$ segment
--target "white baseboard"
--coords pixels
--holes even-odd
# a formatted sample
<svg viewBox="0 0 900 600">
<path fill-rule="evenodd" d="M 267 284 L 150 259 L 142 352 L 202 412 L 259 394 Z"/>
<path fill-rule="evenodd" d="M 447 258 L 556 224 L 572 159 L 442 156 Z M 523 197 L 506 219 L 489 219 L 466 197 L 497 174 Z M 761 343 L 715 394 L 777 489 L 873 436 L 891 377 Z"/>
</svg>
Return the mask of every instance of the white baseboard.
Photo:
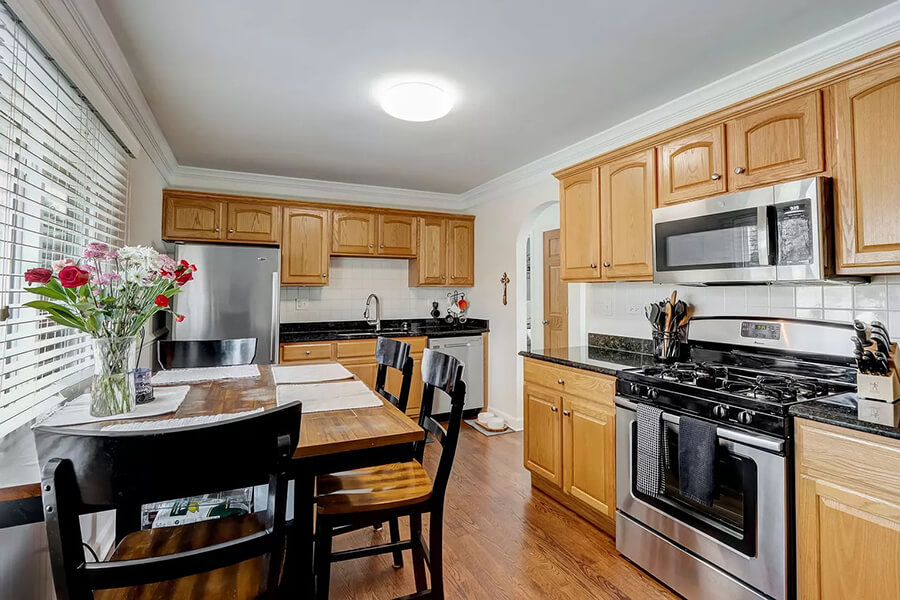
<svg viewBox="0 0 900 600">
<path fill-rule="evenodd" d="M 493 408 L 489 406 L 487 410 L 504 419 L 509 427 L 516 431 L 522 431 L 524 428 L 524 418 L 515 418 L 503 411 Z"/>
</svg>

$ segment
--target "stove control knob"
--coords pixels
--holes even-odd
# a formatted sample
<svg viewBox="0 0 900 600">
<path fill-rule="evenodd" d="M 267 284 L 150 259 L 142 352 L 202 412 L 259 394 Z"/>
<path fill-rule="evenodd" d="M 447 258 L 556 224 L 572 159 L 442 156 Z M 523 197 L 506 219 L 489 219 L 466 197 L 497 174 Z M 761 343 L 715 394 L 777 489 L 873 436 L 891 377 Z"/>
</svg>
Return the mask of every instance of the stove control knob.
<svg viewBox="0 0 900 600">
<path fill-rule="evenodd" d="M 737 419 L 739 423 L 745 425 L 749 425 L 752 421 L 753 416 L 751 412 L 747 411 L 742 411 L 737 415 Z"/>
<path fill-rule="evenodd" d="M 631 385 L 630 383 L 629 391 L 633 394 L 640 395 L 639 393 L 640 387 L 637 383 L 633 383 Z"/>
<path fill-rule="evenodd" d="M 728 409 L 725 405 L 718 404 L 713 407 L 712 412 L 715 417 L 719 418 L 723 418 L 727 417 L 728 413 Z"/>
<path fill-rule="evenodd" d="M 649 398 L 654 400 L 658 398 L 659 394 L 657 390 L 651 388 L 648 393 Z"/>
</svg>

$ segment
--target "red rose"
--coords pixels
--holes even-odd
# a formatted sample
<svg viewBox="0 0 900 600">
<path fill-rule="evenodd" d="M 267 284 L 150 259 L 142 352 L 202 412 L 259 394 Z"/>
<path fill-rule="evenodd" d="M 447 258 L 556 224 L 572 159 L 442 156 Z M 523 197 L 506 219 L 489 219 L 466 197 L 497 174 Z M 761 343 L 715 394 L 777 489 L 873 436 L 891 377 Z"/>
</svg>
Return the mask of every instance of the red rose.
<svg viewBox="0 0 900 600">
<path fill-rule="evenodd" d="M 49 282 L 52 276 L 52 270 L 45 268 L 33 268 L 25 271 L 24 277 L 27 283 L 38 283 L 43 284 Z"/>
<path fill-rule="evenodd" d="M 177 285 L 182 286 L 193 279 L 192 271 L 187 270 L 176 278 L 175 281 Z"/>
<path fill-rule="evenodd" d="M 174 317 L 176 322 L 180 322 L 184 321 L 185 317 L 185 315 L 180 314 L 176 314 Z"/>
<path fill-rule="evenodd" d="M 165 308 L 169 306 L 169 298 L 166 296 L 161 294 L 156 297 L 155 302 L 156 306 L 160 307 Z"/>
<path fill-rule="evenodd" d="M 87 284 L 90 278 L 90 274 L 86 271 L 81 269 L 76 266 L 66 266 L 58 272 L 58 277 L 62 286 L 66 288 L 75 288 Z"/>
</svg>

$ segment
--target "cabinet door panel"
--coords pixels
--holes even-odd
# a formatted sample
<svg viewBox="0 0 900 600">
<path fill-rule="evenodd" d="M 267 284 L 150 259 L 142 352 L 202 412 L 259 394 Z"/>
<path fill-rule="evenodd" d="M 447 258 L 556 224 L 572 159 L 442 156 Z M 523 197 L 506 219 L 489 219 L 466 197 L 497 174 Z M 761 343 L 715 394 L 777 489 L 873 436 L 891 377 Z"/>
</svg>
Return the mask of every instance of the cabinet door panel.
<svg viewBox="0 0 900 600">
<path fill-rule="evenodd" d="M 834 86 L 837 161 L 835 166 L 838 263 L 839 272 L 900 272 L 900 169 L 896 168 L 896 157 L 900 156 L 900 65 L 893 64 L 849 79 Z"/>
<path fill-rule="evenodd" d="M 417 224 L 418 248 L 416 259 L 410 261 L 410 285 L 447 285 L 447 268 L 446 264 L 447 254 L 447 220 L 440 217 L 420 217 Z"/>
<path fill-rule="evenodd" d="M 370 255 L 375 254 L 375 214 L 357 211 L 335 210 L 332 214 L 332 231 L 333 237 L 331 253 L 335 255 Z"/>
<path fill-rule="evenodd" d="M 560 181 L 560 205 L 562 252 L 562 279 L 569 281 L 595 281 L 600 279 L 600 228 L 599 170 L 595 168 L 583 173 L 576 174 Z"/>
<path fill-rule="evenodd" d="M 655 192 L 655 152 L 653 148 L 605 164 L 600 168 L 601 254 L 604 279 L 625 279 L 650 278 L 652 274 L 651 212 L 656 203 Z"/>
<path fill-rule="evenodd" d="M 392 215 L 380 214 L 378 218 L 378 254 L 384 256 L 412 257 L 416 256 L 416 217 L 405 215 Z"/>
<path fill-rule="evenodd" d="M 328 210 L 286 208 L 283 221 L 282 252 L 282 283 L 288 285 L 327 285 L 329 261 L 330 227 L 330 215 Z"/>
<path fill-rule="evenodd" d="M 728 123 L 729 165 L 731 169 L 729 176 L 733 188 L 745 188 L 797 178 L 821 172 L 824 167 L 823 112 L 820 92 L 816 91 L 774 105 L 733 120 Z"/>
<path fill-rule="evenodd" d="M 447 269 L 448 275 L 447 284 L 454 286 L 474 286 L 474 222 L 469 220 L 458 220 L 450 219 L 447 226 L 448 230 Z"/>
<path fill-rule="evenodd" d="M 525 467 L 558 486 L 562 487 L 562 461 L 560 409 L 561 397 L 547 390 L 525 383 L 525 434 L 524 438 L 525 456 Z"/>
<path fill-rule="evenodd" d="M 230 241 L 244 241 L 266 243 L 278 243 L 280 238 L 281 230 L 280 213 L 280 206 L 251 203 L 228 202 L 228 230 L 225 237 Z"/>
<path fill-rule="evenodd" d="M 705 197 L 725 192 L 726 188 L 724 133 L 724 125 L 718 125 L 708 129 L 693 133 L 660 146 L 659 183 L 658 205 L 663 206 Z"/>
<path fill-rule="evenodd" d="M 374 389 L 377 375 L 378 364 L 374 362 L 365 362 L 358 360 L 338 360 L 338 362 L 365 384 L 369 389 Z"/>
<path fill-rule="evenodd" d="M 223 201 L 206 198 L 184 197 L 169 195 L 166 199 L 166 206 L 163 237 L 172 240 L 218 240 L 223 239 L 222 227 L 225 205 Z"/>
<path fill-rule="evenodd" d="M 610 397 L 608 402 L 587 401 L 565 396 L 563 400 L 563 454 L 564 491 L 609 518 L 614 518 L 615 508 L 615 410 Z"/>
</svg>

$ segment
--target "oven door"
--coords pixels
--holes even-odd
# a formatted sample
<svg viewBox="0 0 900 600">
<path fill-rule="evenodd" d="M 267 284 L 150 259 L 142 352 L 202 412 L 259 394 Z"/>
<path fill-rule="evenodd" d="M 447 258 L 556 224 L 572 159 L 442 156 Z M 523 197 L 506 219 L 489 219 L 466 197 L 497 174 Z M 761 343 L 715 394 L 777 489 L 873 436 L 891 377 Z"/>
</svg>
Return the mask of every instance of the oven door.
<svg viewBox="0 0 900 600">
<path fill-rule="evenodd" d="M 785 597 L 788 554 L 787 470 L 782 440 L 719 426 L 717 455 L 715 467 L 716 494 L 712 507 L 707 507 L 682 496 L 678 488 L 678 416 L 669 414 L 664 415 L 664 423 L 668 430 L 670 463 L 666 469 L 666 492 L 655 496 L 644 495 L 636 490 L 637 421 L 633 402 L 617 397 L 616 443 L 617 447 L 617 509 L 662 536 L 724 570 L 767 595 L 778 598 Z"/>
<path fill-rule="evenodd" d="M 697 283 L 764 282 L 777 280 L 777 273 L 772 254 L 775 231 L 773 205 L 775 193 L 772 187 L 759 189 L 656 209 L 652 213 L 653 229 L 654 281 L 658 283 Z"/>
</svg>

